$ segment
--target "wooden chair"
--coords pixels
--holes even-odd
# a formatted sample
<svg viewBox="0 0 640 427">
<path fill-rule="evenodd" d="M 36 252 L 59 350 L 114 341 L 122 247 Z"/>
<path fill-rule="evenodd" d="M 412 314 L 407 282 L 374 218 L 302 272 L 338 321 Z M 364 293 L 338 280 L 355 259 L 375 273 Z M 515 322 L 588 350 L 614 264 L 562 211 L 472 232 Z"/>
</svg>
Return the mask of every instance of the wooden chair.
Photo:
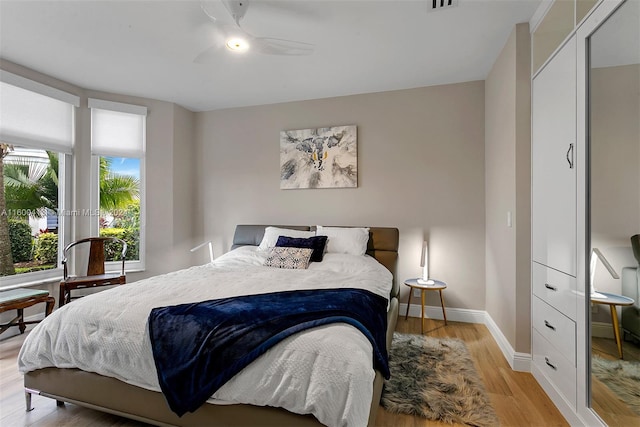
<svg viewBox="0 0 640 427">
<path fill-rule="evenodd" d="M 71 243 L 65 247 L 63 252 L 64 258 L 62 262 L 64 270 L 64 279 L 60 282 L 59 305 L 60 307 L 71 301 L 71 292 L 72 290 L 112 285 L 121 285 L 126 283 L 126 278 L 124 268 L 127 245 L 125 241 L 121 239 L 113 237 L 92 237 L 76 241 Z M 85 276 L 69 276 L 67 263 L 70 250 L 79 245 L 89 246 L 89 256 L 87 268 Z M 122 247 L 121 255 L 122 263 L 120 272 L 109 273 L 105 273 L 105 243 L 109 241 L 120 243 Z"/>
</svg>

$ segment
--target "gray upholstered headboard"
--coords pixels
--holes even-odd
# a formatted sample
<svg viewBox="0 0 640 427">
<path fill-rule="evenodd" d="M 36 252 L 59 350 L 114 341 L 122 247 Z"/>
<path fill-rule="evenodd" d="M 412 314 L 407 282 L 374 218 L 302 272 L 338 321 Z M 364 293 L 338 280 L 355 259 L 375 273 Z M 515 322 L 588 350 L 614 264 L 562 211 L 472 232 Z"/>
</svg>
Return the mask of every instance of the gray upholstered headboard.
<svg viewBox="0 0 640 427">
<path fill-rule="evenodd" d="M 388 269 L 393 275 L 394 279 L 393 287 L 391 295 L 397 297 L 399 292 L 399 288 L 396 282 L 396 270 L 398 254 L 399 238 L 399 231 L 397 228 L 385 227 L 369 227 L 370 231 L 367 254 L 373 257 Z M 258 246 L 262 240 L 265 228 L 270 225 L 237 225 L 236 228 L 231 249 L 234 249 L 241 246 Z M 315 226 L 302 226 L 272 225 L 276 227 L 309 231 L 315 230 Z"/>
</svg>

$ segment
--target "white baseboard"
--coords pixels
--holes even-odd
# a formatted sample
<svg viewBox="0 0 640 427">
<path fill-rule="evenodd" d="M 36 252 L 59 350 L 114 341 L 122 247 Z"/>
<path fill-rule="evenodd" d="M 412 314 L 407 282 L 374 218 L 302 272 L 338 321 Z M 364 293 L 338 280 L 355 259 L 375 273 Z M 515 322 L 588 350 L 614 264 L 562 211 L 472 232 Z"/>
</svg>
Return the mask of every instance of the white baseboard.
<svg viewBox="0 0 640 427">
<path fill-rule="evenodd" d="M 611 323 L 597 322 L 592 322 L 591 327 L 591 332 L 592 336 L 602 338 L 614 339 L 613 327 Z M 620 335 L 622 337 L 622 331 Z"/>
<path fill-rule="evenodd" d="M 486 311 L 455 308 L 446 308 L 447 320 L 468 323 L 477 323 L 485 325 L 498 345 L 511 368 L 516 371 L 527 372 L 531 372 L 532 358 L 531 354 L 516 352 L 492 318 Z M 438 306 L 425 306 L 425 318 L 436 319 L 443 320 L 442 308 Z M 420 304 L 411 304 L 409 312 L 409 316 L 419 318 L 421 317 Z M 401 303 L 399 312 L 404 318 L 407 308 L 407 303 Z"/>
<path fill-rule="evenodd" d="M 516 352 L 493 319 L 486 311 L 485 313 L 485 324 L 496 341 L 503 354 L 503 355 L 513 370 L 523 372 L 531 372 L 532 360 L 532 354 Z"/>
<path fill-rule="evenodd" d="M 575 402 L 568 402 L 562 393 L 558 391 L 554 384 L 548 380 L 546 376 L 536 365 L 532 364 L 532 370 L 531 372 L 538 383 L 556 407 L 571 426 L 585 426 L 589 425 L 595 427 L 595 424 L 586 424 L 578 415 L 574 407 Z"/>
<path fill-rule="evenodd" d="M 474 310 L 454 308 L 445 308 L 447 316 L 447 320 L 469 323 L 479 323 L 484 324 L 484 319 L 486 312 L 478 310 Z M 443 314 L 441 306 L 425 306 L 425 318 L 443 320 Z M 421 316 L 420 304 L 411 304 L 408 316 L 420 318 Z M 401 316 L 405 316 L 407 304 L 402 302 L 399 306 L 399 313 Z"/>
</svg>

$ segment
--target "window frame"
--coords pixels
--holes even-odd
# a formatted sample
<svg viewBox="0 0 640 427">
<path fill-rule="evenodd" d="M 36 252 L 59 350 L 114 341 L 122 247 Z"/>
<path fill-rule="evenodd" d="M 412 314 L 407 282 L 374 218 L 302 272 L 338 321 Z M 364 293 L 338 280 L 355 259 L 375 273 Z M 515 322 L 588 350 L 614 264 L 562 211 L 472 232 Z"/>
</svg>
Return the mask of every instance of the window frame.
<svg viewBox="0 0 640 427">
<path fill-rule="evenodd" d="M 92 98 L 88 98 L 88 105 L 90 112 L 92 132 L 91 138 L 93 138 L 93 109 L 106 110 L 137 115 L 143 119 L 142 125 L 141 146 L 131 152 L 113 151 L 94 153 L 93 146 L 91 152 L 91 174 L 90 207 L 93 212 L 99 212 L 100 208 L 99 180 L 100 176 L 100 157 L 138 158 L 140 162 L 139 195 L 140 206 L 139 253 L 139 260 L 125 260 L 125 272 L 141 272 L 146 270 L 146 178 L 145 168 L 146 158 L 146 147 L 147 107 Z M 100 235 L 99 215 L 94 215 L 90 223 L 90 234 L 95 237 Z M 120 270 L 121 262 L 113 261 L 105 263 L 105 269 L 111 271 Z"/>
<path fill-rule="evenodd" d="M 64 91 L 26 78 L 3 70 L 0 74 L 0 82 L 68 104 L 70 110 L 69 139 L 63 145 L 60 140 L 53 144 L 46 140 L 46 136 L 38 138 L 15 135 L 10 132 L 0 137 L 3 142 L 20 147 L 57 152 L 59 157 L 58 180 L 58 250 L 57 267 L 52 269 L 8 276 L 0 276 L 0 290 L 6 290 L 21 287 L 39 285 L 60 280 L 63 274 L 62 264 L 64 244 L 71 237 L 71 222 L 68 207 L 70 207 L 74 192 L 73 167 L 78 115 L 78 109 L 80 105 L 80 97 Z"/>
<path fill-rule="evenodd" d="M 70 240 L 71 232 L 70 219 L 72 215 L 68 209 L 72 197 L 73 189 L 72 171 L 73 155 L 56 151 L 58 154 L 58 196 L 59 204 L 57 213 L 58 217 L 58 250 L 57 267 L 52 269 L 27 273 L 17 274 L 10 276 L 0 276 L 0 290 L 6 290 L 14 288 L 41 284 L 45 282 L 53 282 L 61 279 L 63 275 L 63 267 L 61 263 L 63 256 L 64 243 Z M 31 148 L 46 150 L 46 148 L 29 146 Z"/>
<path fill-rule="evenodd" d="M 140 272 L 145 271 L 146 237 L 146 226 L 145 177 L 145 157 L 140 157 L 140 177 L 139 184 L 140 216 L 139 220 L 140 224 L 139 237 L 139 260 L 125 260 L 125 272 Z M 107 156 L 91 155 L 91 197 L 90 204 L 92 213 L 100 211 L 99 200 L 99 191 L 100 157 L 114 157 L 112 156 Z M 99 215 L 93 215 L 90 226 L 90 232 L 92 236 L 100 236 Z M 121 262 L 116 261 L 105 262 L 105 270 L 112 271 L 119 271 L 121 267 Z"/>
</svg>

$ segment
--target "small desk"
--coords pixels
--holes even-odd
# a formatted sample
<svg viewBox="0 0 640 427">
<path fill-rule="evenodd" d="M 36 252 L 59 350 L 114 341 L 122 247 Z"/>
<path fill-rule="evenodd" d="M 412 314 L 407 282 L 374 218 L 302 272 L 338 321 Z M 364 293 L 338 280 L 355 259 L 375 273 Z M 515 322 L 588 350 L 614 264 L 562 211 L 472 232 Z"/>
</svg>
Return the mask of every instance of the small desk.
<svg viewBox="0 0 640 427">
<path fill-rule="evenodd" d="M 419 284 L 417 278 L 405 280 L 404 284 L 410 287 L 409 297 L 407 303 L 407 308 L 405 318 L 407 321 L 413 290 L 415 289 L 419 289 L 421 293 L 421 333 L 424 333 L 424 319 L 425 295 L 425 291 L 431 291 L 435 290 L 439 291 L 440 300 L 443 313 L 444 322 L 447 326 L 447 321 L 445 308 L 442 291 L 447 287 L 446 283 L 438 280 L 433 280 L 434 284 Z"/>
<path fill-rule="evenodd" d="M 7 324 L 0 325 L 0 334 L 4 332 L 9 328 L 13 326 L 18 326 L 21 334 L 24 333 L 27 324 L 37 323 L 40 321 L 24 321 L 24 308 L 26 308 L 42 302 L 46 303 L 45 310 L 45 317 L 52 313 L 55 303 L 55 299 L 49 296 L 49 291 L 21 288 L 0 292 L 0 313 L 13 309 L 17 310 L 17 316 Z"/>
<path fill-rule="evenodd" d="M 620 335 L 618 318 L 616 306 L 618 305 L 623 306 L 628 306 L 633 305 L 635 301 L 631 298 L 615 294 L 603 292 L 596 292 L 591 294 L 591 302 L 598 304 L 609 305 L 611 314 L 614 333 L 620 359 L 623 359 L 622 345 Z"/>
</svg>

